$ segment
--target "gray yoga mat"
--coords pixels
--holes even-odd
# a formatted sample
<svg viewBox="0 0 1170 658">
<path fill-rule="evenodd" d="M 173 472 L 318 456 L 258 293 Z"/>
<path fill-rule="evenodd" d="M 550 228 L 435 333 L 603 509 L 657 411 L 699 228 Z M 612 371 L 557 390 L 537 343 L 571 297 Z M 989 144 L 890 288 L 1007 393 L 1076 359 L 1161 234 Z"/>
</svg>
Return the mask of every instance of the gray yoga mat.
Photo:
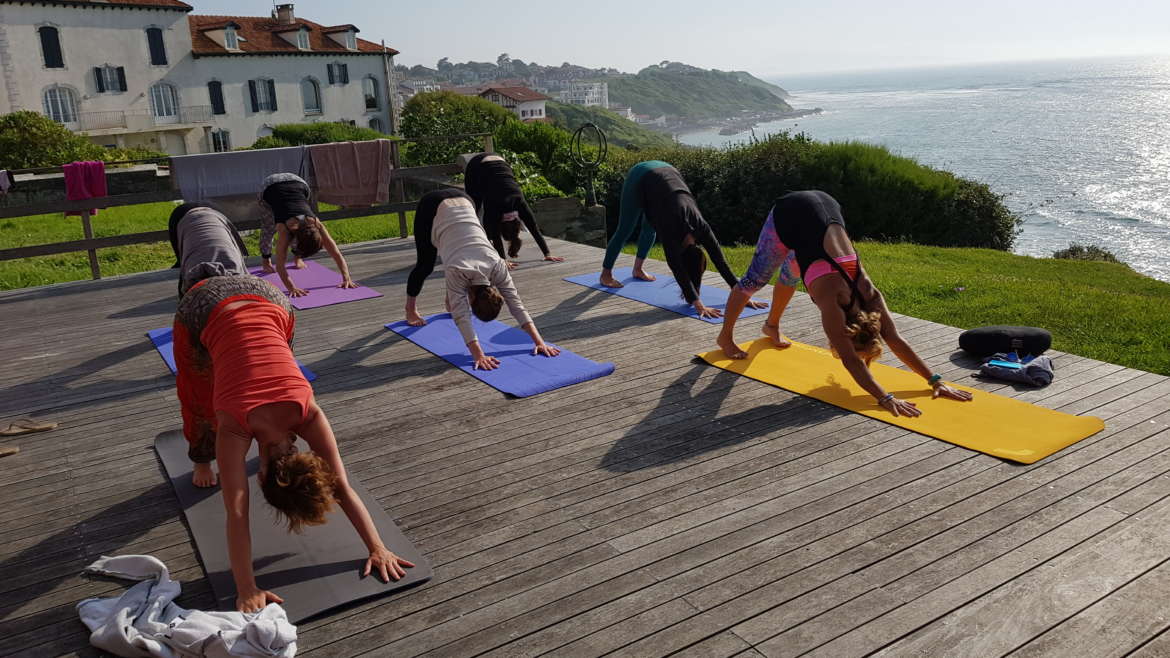
<svg viewBox="0 0 1170 658">
<path fill-rule="evenodd" d="M 259 465 L 257 445 L 253 444 L 247 464 L 254 573 L 258 586 L 276 593 L 285 600 L 283 605 L 291 622 L 298 623 L 340 606 L 388 594 L 429 580 L 432 576 L 431 566 L 361 483 L 351 478 L 350 483 L 367 507 L 383 541 L 391 551 L 415 564 L 401 580 L 384 583 L 373 575 L 362 578 L 361 573 L 368 551 L 342 511 L 335 507 L 327 524 L 305 528 L 303 534 L 290 534 L 264 500 L 255 476 Z M 155 446 L 181 505 L 219 609 L 234 610 L 236 594 L 228 557 L 225 532 L 226 515 L 219 487 L 204 489 L 195 487 L 191 481 L 192 465 L 187 455 L 188 444 L 180 431 L 161 433 L 156 439 Z M 299 447 L 308 450 L 302 440 Z"/>
</svg>

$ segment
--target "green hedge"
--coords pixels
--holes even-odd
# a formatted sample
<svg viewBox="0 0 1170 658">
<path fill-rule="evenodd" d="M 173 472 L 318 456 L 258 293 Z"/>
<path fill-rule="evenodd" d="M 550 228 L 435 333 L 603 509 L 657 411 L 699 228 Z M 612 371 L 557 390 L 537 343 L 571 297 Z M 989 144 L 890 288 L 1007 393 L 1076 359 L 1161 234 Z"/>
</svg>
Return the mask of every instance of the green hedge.
<svg viewBox="0 0 1170 658">
<path fill-rule="evenodd" d="M 91 141 L 82 135 L 73 133 L 62 125 L 40 114 L 30 111 L 20 111 L 0 116 L 0 169 L 16 169 L 58 166 L 77 161 L 90 161 L 99 160 L 108 162 L 167 157 L 166 153 L 140 148 L 106 148 Z"/>
<path fill-rule="evenodd" d="M 639 161 L 657 159 L 672 163 L 687 181 L 719 239 L 725 243 L 755 243 L 762 222 L 776 198 L 790 190 L 821 189 L 841 201 L 851 238 L 910 242 L 922 244 L 1010 249 L 1019 229 L 1020 221 L 988 187 L 895 155 L 882 147 L 859 143 L 819 143 L 804 136 L 782 133 L 757 142 L 723 149 L 683 147 L 632 152 L 617 150 L 602 171 L 598 187 L 600 200 L 609 210 L 611 224 L 615 224 L 625 172 Z"/>
<path fill-rule="evenodd" d="M 250 148 L 259 149 L 349 141 L 365 141 L 383 138 L 388 136 L 375 130 L 339 122 L 317 122 L 298 124 L 280 124 L 274 127 L 271 135 L 259 138 Z"/>
</svg>

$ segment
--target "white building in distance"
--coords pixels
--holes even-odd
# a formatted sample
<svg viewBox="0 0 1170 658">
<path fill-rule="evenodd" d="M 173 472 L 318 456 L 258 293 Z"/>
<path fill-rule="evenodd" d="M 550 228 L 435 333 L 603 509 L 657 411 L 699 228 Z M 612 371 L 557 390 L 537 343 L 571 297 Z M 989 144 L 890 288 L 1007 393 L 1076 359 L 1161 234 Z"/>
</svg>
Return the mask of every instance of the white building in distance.
<svg viewBox="0 0 1170 658">
<path fill-rule="evenodd" d="M 546 116 L 546 102 L 551 98 L 525 87 L 490 87 L 477 94 L 482 98 L 513 111 L 521 119 L 527 121 L 544 120 Z"/>
<path fill-rule="evenodd" d="M 562 103 L 585 106 L 598 106 L 604 108 L 609 108 L 608 83 L 604 82 L 585 82 L 573 81 L 562 91 L 557 92 L 557 100 Z"/>
<path fill-rule="evenodd" d="M 337 120 L 387 131 L 391 128 L 392 57 L 398 52 L 358 38 L 358 28 L 350 24 L 326 26 L 295 16 L 293 4 L 279 4 L 270 17 L 210 16 L 189 14 L 193 8 L 180 0 L 96 0 L 88 2 L 0 0 L 0 114 L 21 110 L 37 110 L 101 145 L 149 148 L 175 154 L 221 151 L 249 145 L 278 124 Z"/>
</svg>

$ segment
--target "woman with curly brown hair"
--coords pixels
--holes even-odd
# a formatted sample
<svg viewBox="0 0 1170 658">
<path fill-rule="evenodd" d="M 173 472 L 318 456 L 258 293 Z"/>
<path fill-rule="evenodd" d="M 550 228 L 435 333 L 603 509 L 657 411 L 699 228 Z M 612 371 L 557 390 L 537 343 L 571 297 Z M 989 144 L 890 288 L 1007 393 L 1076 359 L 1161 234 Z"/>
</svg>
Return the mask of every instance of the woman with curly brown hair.
<svg viewBox="0 0 1170 658">
<path fill-rule="evenodd" d="M 295 321 L 287 298 L 273 285 L 255 276 L 211 276 L 191 286 L 180 302 L 173 330 L 178 392 L 196 487 L 215 487 L 217 477 L 210 462 L 217 461 L 227 517 L 228 553 L 237 590 L 237 609 L 243 612 L 259 611 L 269 602 L 283 602 L 277 594 L 257 588 L 252 567 L 246 459 L 253 439 L 259 444 L 260 462 L 258 481 L 266 501 L 286 519 L 290 531 L 297 532 L 307 525 L 322 525 L 335 502 L 339 505 L 369 550 L 363 576 L 373 571 L 385 581 L 400 579 L 411 564 L 386 549 L 361 499 L 349 485 L 333 431 L 290 350 Z M 299 453 L 294 444 L 297 435 L 305 440 L 312 452 Z"/>
<path fill-rule="evenodd" d="M 899 399 L 892 393 L 886 392 L 871 374 L 868 366 L 882 354 L 882 341 L 913 371 L 922 376 L 933 389 L 933 395 L 964 401 L 972 399 L 971 394 L 948 385 L 928 367 L 899 334 L 883 297 L 862 268 L 859 259 L 846 231 L 840 205 L 831 195 L 820 191 L 802 191 L 785 194 L 775 204 L 764 224 L 751 265 L 743 278 L 733 289 L 728 299 L 723 326 L 717 342 L 727 358 L 742 359 L 748 355 L 736 344 L 733 335 L 735 323 L 751 295 L 767 284 L 778 269 L 780 276 L 773 293 L 773 302 L 763 332 L 777 348 L 786 348 L 792 344 L 780 331 L 779 321 L 801 277 L 810 296 L 820 311 L 822 324 L 832 350 L 860 386 L 877 399 L 878 404 L 896 416 L 917 416 L 922 413 L 913 402 Z"/>
</svg>

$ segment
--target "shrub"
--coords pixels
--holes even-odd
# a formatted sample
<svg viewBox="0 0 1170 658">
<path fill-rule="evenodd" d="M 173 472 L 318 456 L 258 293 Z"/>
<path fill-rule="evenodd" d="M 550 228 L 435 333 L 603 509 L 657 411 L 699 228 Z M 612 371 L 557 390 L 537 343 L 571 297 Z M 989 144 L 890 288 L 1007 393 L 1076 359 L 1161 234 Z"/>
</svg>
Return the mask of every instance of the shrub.
<svg viewBox="0 0 1170 658">
<path fill-rule="evenodd" d="M 518 122 L 514 114 L 481 98 L 441 91 L 417 94 L 406 103 L 402 113 L 401 130 L 404 137 L 410 138 L 491 132 L 510 121 Z M 478 152 L 482 150 L 482 142 L 478 137 L 459 140 L 440 140 L 412 143 L 403 155 L 404 166 L 417 166 L 450 163 L 461 153 Z"/>
<path fill-rule="evenodd" d="M 672 163 L 686 179 L 706 217 L 723 243 L 755 243 L 761 226 L 775 199 L 790 190 L 820 189 L 840 200 L 852 239 L 896 240 L 943 246 L 964 246 L 1009 249 L 1018 233 L 1019 220 L 988 187 L 889 153 L 886 148 L 859 143 L 818 143 L 801 134 L 781 133 L 753 143 L 722 149 L 685 147 L 611 152 L 610 165 L 602 168 L 598 190 L 600 201 L 608 207 L 611 224 L 616 224 L 622 182 L 627 169 L 638 161 L 659 159 Z"/>
<path fill-rule="evenodd" d="M 349 141 L 364 141 L 385 138 L 384 134 L 372 129 L 339 122 L 318 122 L 299 124 L 281 124 L 274 127 L 271 135 L 259 138 L 252 144 L 251 149 L 259 149 Z"/>
<path fill-rule="evenodd" d="M 105 149 L 82 136 L 73 133 L 62 125 L 43 115 L 30 111 L 18 111 L 0 117 L 0 169 L 18 169 L 56 166 L 76 161 L 101 160 L 105 154 Z"/>
<path fill-rule="evenodd" d="M 1089 245 L 1071 244 L 1068 248 L 1054 252 L 1052 257 L 1056 259 L 1085 260 L 1083 261 L 1099 261 L 1113 263 L 1122 263 L 1114 254 L 1103 248 L 1093 245 Z"/>
</svg>

